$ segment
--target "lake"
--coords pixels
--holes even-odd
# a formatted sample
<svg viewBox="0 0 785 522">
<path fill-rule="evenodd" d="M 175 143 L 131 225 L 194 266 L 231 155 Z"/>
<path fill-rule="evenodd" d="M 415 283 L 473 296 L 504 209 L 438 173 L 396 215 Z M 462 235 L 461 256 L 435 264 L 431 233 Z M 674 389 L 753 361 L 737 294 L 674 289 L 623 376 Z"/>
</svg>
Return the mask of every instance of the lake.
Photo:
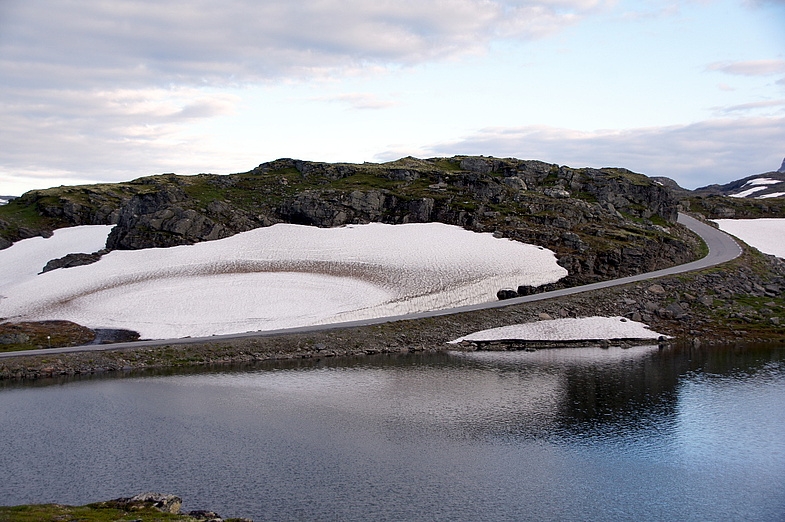
<svg viewBox="0 0 785 522">
<path fill-rule="evenodd" d="M 785 346 L 756 347 L 557 349 L 528 352 L 484 352 L 372 357 L 140 375 L 120 375 L 31 383 L 5 383 L 0 389 L 0 505 L 55 502 L 75 505 L 151 491 L 180 495 L 186 509 L 212 509 L 224 516 L 246 516 L 257 520 L 785 520 Z"/>
</svg>

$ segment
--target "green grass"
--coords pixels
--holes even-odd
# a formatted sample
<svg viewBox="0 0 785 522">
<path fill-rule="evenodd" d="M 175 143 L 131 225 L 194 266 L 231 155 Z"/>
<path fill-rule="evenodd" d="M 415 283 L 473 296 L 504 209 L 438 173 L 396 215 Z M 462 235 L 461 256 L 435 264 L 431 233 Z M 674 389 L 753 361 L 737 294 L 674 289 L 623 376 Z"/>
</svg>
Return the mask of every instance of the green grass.
<svg viewBox="0 0 785 522">
<path fill-rule="evenodd" d="M 8 507 L 0 507 L 0 522 L 115 522 L 139 520 L 146 522 L 185 521 L 195 520 L 189 516 L 164 513 L 150 508 L 127 512 L 117 508 L 104 507 L 99 504 L 92 504 L 84 506 L 68 506 L 52 504 L 31 505 Z"/>
<path fill-rule="evenodd" d="M 447 171 L 460 171 L 460 161 L 456 159 L 450 158 L 436 158 L 430 162 L 436 167 L 442 170 Z"/>
</svg>

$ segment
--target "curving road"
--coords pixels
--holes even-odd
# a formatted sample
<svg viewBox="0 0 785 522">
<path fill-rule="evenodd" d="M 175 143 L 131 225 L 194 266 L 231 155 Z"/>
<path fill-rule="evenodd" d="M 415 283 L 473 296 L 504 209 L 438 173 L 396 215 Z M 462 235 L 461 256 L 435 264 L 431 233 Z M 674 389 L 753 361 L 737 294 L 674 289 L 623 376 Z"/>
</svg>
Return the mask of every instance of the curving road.
<svg viewBox="0 0 785 522">
<path fill-rule="evenodd" d="M 275 336 L 284 334 L 305 333 L 350 327 L 365 326 L 398 321 L 441 316 L 464 312 L 503 307 L 523 303 L 550 299 L 605 288 L 698 270 L 718 265 L 734 259 L 742 254 L 742 250 L 731 236 L 711 226 L 684 214 L 679 214 L 678 222 L 691 230 L 702 238 L 710 249 L 708 255 L 699 260 L 665 269 L 626 277 L 505 300 L 433 311 L 348 322 L 236 334 L 218 335 L 207 337 L 142 341 L 97 345 L 89 345 L 0 353 L 0 358 L 19 356 L 57 354 L 72 352 L 116 350 L 153 346 L 187 344 L 257 337 Z"/>
</svg>

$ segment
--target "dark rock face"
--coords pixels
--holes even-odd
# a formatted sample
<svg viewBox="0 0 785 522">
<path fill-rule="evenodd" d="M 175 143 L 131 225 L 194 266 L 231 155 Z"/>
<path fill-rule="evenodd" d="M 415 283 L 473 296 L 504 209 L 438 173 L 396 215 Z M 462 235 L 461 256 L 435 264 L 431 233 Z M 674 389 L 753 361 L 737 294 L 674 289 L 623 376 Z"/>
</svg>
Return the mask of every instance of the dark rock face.
<svg viewBox="0 0 785 522">
<path fill-rule="evenodd" d="M 105 329 L 97 328 L 93 330 L 95 334 L 95 339 L 89 344 L 106 344 L 124 342 L 130 342 L 139 340 L 140 336 L 137 332 L 129 330 L 119 329 Z"/>
<path fill-rule="evenodd" d="M 785 160 L 784 158 L 780 167 L 777 172 L 784 173 L 785 173 Z"/>
<path fill-rule="evenodd" d="M 500 289 L 497 293 L 497 298 L 500 300 L 504 300 L 513 298 L 518 297 L 518 292 L 517 294 L 516 290 L 510 289 Z"/>
<path fill-rule="evenodd" d="M 104 252 L 100 252 L 88 254 L 83 253 L 69 254 L 61 258 L 50 260 L 43 268 L 41 272 L 42 273 L 61 268 L 67 268 L 86 265 L 94 263 L 101 259 Z"/>
</svg>

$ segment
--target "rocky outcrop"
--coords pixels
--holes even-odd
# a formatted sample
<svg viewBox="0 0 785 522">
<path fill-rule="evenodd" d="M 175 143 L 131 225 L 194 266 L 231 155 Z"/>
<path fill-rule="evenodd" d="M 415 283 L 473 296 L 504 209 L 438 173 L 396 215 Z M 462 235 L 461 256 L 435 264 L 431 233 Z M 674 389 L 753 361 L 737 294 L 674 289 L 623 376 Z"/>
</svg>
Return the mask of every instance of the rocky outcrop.
<svg viewBox="0 0 785 522">
<path fill-rule="evenodd" d="M 324 227 L 373 222 L 394 223 L 441 222 L 543 246 L 556 251 L 560 264 L 570 272 L 569 284 L 636 273 L 690 260 L 696 244 L 675 226 L 678 203 L 665 186 L 623 169 L 576 169 L 535 161 L 463 156 L 422 160 L 410 157 L 384 164 L 330 164 L 287 159 L 266 163 L 249 172 L 224 176 L 212 175 L 185 176 L 165 175 L 147 177 L 124 184 L 33 191 L 20 198 L 46 218 L 34 227 L 0 225 L 0 237 L 18 238 L 47 233 L 47 226 L 70 224 L 116 224 L 107 241 L 107 249 L 136 249 L 174 246 L 224 238 L 237 233 L 282 222 Z M 62 260 L 65 266 L 75 260 Z"/>
<path fill-rule="evenodd" d="M 186 512 L 181 511 L 182 503 L 182 499 L 175 495 L 150 492 L 126 498 L 120 498 L 91 505 L 100 508 L 112 508 L 130 512 L 139 512 L 147 510 L 151 510 L 174 515 L 185 515 L 190 520 L 201 522 L 222 522 L 225 520 L 214 511 L 206 510 L 193 510 Z M 243 518 L 233 518 L 226 521 L 241 522 L 253 522 L 249 519 Z M 182 518 L 174 518 L 179 521 Z"/>
<path fill-rule="evenodd" d="M 107 251 L 102 251 L 90 254 L 82 253 L 78 253 L 68 254 L 61 258 L 50 260 L 42 269 L 41 273 L 49 272 L 50 271 L 61 268 L 68 268 L 86 265 L 94 263 L 101 259 L 102 255 Z"/>
<path fill-rule="evenodd" d="M 748 219 L 785 216 L 785 198 L 750 199 L 746 198 L 735 198 L 715 195 L 696 196 L 682 201 L 681 206 L 689 211 L 701 213 L 709 219 Z"/>
<path fill-rule="evenodd" d="M 120 498 L 109 501 L 106 503 L 123 510 L 132 511 L 147 508 L 153 508 L 164 513 L 170 513 L 175 514 L 179 513 L 182 505 L 182 499 L 176 495 L 148 492 L 125 498 Z"/>
</svg>

